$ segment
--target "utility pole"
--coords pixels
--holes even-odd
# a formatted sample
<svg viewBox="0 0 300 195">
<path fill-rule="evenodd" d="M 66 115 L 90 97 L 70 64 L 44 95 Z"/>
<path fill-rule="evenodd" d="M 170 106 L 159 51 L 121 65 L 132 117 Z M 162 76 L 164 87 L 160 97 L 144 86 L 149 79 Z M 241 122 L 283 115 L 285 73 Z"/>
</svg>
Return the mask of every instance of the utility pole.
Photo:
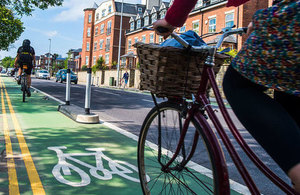
<svg viewBox="0 0 300 195">
<path fill-rule="evenodd" d="M 50 60 L 51 54 L 51 39 L 49 39 L 50 42 L 49 47 L 49 51 L 48 64 L 48 73 L 49 71 Z"/>
<path fill-rule="evenodd" d="M 117 72 L 117 87 L 120 87 L 120 72 L 119 74 L 120 70 L 120 59 L 121 47 L 122 31 L 122 27 L 123 11 L 123 1 L 125 0 L 122 0 L 121 9 L 121 13 L 120 26 L 119 41 L 118 56 Z"/>
</svg>

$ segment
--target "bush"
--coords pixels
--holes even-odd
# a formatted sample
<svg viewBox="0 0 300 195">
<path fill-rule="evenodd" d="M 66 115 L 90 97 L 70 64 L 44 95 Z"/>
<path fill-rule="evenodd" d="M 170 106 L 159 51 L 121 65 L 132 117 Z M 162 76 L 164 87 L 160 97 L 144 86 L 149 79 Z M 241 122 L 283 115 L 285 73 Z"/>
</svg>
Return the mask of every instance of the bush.
<svg viewBox="0 0 300 195">
<path fill-rule="evenodd" d="M 99 70 L 97 66 L 98 65 L 94 65 L 93 67 L 92 65 L 92 70 L 93 74 L 96 74 L 97 70 Z"/>
<path fill-rule="evenodd" d="M 84 64 L 81 68 L 82 71 L 86 71 L 87 70 L 87 66 L 85 65 Z"/>
</svg>

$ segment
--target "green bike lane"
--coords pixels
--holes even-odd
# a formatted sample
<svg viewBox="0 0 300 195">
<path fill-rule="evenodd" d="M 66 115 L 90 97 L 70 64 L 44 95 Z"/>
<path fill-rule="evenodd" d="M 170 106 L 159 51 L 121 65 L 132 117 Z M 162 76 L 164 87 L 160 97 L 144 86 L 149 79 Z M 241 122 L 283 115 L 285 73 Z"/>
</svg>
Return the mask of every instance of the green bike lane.
<svg viewBox="0 0 300 195">
<path fill-rule="evenodd" d="M 83 124 L 77 123 L 57 111 L 58 103 L 50 99 L 46 98 L 40 93 L 32 93 L 32 97 L 26 99 L 26 103 L 23 103 L 19 86 L 8 77 L 0 77 L 1 87 L 1 95 L 5 110 L 2 109 L 1 116 L 1 122 L 5 120 L 5 111 L 8 123 L 9 135 L 12 148 L 12 158 L 2 156 L 0 164 L 0 194 L 79 194 L 143 194 L 138 181 L 137 164 L 137 141 L 125 136 L 103 124 Z M 6 148 L 6 155 L 8 152 L 8 148 L 7 144 L 8 136 L 5 130 L 4 122 L 0 127 L 1 132 L 0 147 L 1 151 Z M 63 161 L 59 164 L 58 155 L 60 151 L 64 154 L 72 154 L 75 159 L 70 159 Z M 9 166 L 8 161 L 14 159 L 15 169 L 15 184 Z M 106 170 L 100 171 L 96 169 L 96 155 L 101 166 Z M 26 162 L 27 157 L 31 155 L 34 165 L 30 167 L 30 162 Z M 19 123 L 21 133 L 17 131 L 15 123 Z M 115 162 L 119 164 L 111 167 L 108 162 Z M 71 168 L 63 171 L 61 164 Z M 28 154 L 24 148 L 24 143 L 28 148 Z M 12 112 L 14 112 L 17 119 L 15 122 Z M 25 140 L 20 139 L 20 134 L 23 134 Z M 9 107 L 9 102 L 8 98 L 10 99 L 11 107 Z M 35 170 L 36 168 L 37 176 L 34 176 Z M 237 194 L 234 190 L 231 194 Z"/>
</svg>

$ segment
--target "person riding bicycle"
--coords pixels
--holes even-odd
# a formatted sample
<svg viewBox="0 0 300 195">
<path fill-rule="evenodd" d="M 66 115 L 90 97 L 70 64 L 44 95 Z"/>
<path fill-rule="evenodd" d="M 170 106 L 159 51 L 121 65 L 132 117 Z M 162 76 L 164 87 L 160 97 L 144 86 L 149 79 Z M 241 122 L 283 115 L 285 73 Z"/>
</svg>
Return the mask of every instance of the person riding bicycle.
<svg viewBox="0 0 300 195">
<path fill-rule="evenodd" d="M 275 0 L 272 7 L 256 11 L 248 28 L 248 38 L 239 53 L 233 60 L 224 77 L 223 88 L 227 99 L 237 117 L 244 126 L 285 172 L 290 178 L 296 191 L 300 193 L 300 88 L 300 44 L 299 40 L 300 34 L 299 28 L 300 8 L 300 0 Z M 156 31 L 156 33 L 167 38 L 174 29 L 183 25 L 189 14 L 197 2 L 197 0 L 174 0 L 173 4 L 169 9 L 164 19 L 159 20 L 153 23 L 153 27 Z M 249 0 L 228 0 L 227 6 L 239 6 Z M 268 89 L 274 89 L 274 99 L 264 93 Z M 161 33 L 157 31 L 157 27 L 166 27 L 170 32 Z"/>
<path fill-rule="evenodd" d="M 22 46 L 18 48 L 17 54 L 14 65 L 15 65 L 16 68 L 18 63 L 19 64 L 18 79 L 18 84 L 20 84 L 21 80 L 21 76 L 23 69 L 25 69 L 24 72 L 26 73 L 28 90 L 27 92 L 27 96 L 30 97 L 31 95 L 30 89 L 31 83 L 31 73 L 33 68 L 36 63 L 35 58 L 35 53 L 34 48 L 30 46 L 30 40 L 26 39 L 23 42 Z M 26 65 L 26 69 L 25 67 Z"/>
</svg>

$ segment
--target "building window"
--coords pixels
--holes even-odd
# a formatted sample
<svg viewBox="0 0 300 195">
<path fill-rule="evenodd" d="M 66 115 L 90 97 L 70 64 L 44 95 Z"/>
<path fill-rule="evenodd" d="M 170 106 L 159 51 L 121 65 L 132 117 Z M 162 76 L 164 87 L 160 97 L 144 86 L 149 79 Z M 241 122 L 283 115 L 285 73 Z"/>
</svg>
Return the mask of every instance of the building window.
<svg viewBox="0 0 300 195">
<path fill-rule="evenodd" d="M 152 32 L 150 35 L 150 41 L 148 42 L 153 43 L 154 43 L 154 34 Z"/>
<path fill-rule="evenodd" d="M 95 30 L 95 35 L 98 35 L 98 27 L 96 27 Z"/>
<path fill-rule="evenodd" d="M 101 39 L 99 45 L 100 48 L 98 49 L 103 49 L 103 42 L 105 41 Z"/>
<path fill-rule="evenodd" d="M 166 11 L 161 11 L 160 15 L 160 19 L 163 19 L 165 17 Z"/>
<path fill-rule="evenodd" d="M 164 41 L 163 36 L 159 36 L 159 43 L 162 43 Z"/>
<path fill-rule="evenodd" d="M 199 33 L 199 21 L 195 21 L 197 22 L 193 22 L 192 27 L 194 32 Z"/>
<path fill-rule="evenodd" d="M 112 11 L 112 6 L 110 4 L 108 8 L 108 13 L 111 13 Z"/>
<path fill-rule="evenodd" d="M 179 33 L 184 33 L 186 30 L 186 25 L 185 25 L 181 27 L 179 31 Z"/>
<path fill-rule="evenodd" d="M 216 32 L 216 18 L 212 18 L 210 19 L 209 20 L 209 32 Z"/>
<path fill-rule="evenodd" d="M 87 42 L 86 47 L 86 51 L 90 51 L 90 44 L 91 43 Z"/>
<path fill-rule="evenodd" d="M 128 49 L 131 49 L 131 45 L 132 45 L 131 39 L 129 39 L 128 42 Z"/>
<path fill-rule="evenodd" d="M 96 63 L 96 57 L 94 55 L 93 60 L 93 65 L 97 64 Z"/>
<path fill-rule="evenodd" d="M 106 46 L 105 51 L 109 51 L 110 49 L 110 38 L 107 38 L 106 41 Z"/>
<path fill-rule="evenodd" d="M 150 25 L 149 24 L 149 17 L 147 15 L 144 19 L 144 26 Z"/>
<path fill-rule="evenodd" d="M 138 13 L 142 13 L 142 8 L 140 6 L 138 9 Z"/>
<path fill-rule="evenodd" d="M 154 13 L 151 17 L 151 22 L 154 23 L 157 19 L 157 13 Z"/>
<path fill-rule="evenodd" d="M 225 15 L 225 27 L 232 27 L 234 24 L 234 12 L 230 13 L 229 13 Z"/>
<path fill-rule="evenodd" d="M 94 50 L 97 50 L 97 42 L 95 42 L 94 45 Z"/>
<path fill-rule="evenodd" d="M 86 56 L 85 61 L 85 65 L 89 65 L 89 58 L 90 57 Z"/>
<path fill-rule="evenodd" d="M 203 0 L 198 0 L 195 6 L 195 8 L 199 8 L 199 7 L 203 6 Z"/>
<path fill-rule="evenodd" d="M 141 19 L 137 20 L 137 29 L 141 28 L 141 20 L 139 20 Z"/>
<path fill-rule="evenodd" d="M 142 42 L 145 43 L 146 41 L 146 35 L 143 35 L 142 38 Z"/>
<path fill-rule="evenodd" d="M 109 54 L 105 54 L 105 64 L 109 64 Z"/>
<path fill-rule="evenodd" d="M 100 29 L 100 34 L 103 34 L 104 32 L 104 30 L 105 24 L 101 24 Z"/>
<path fill-rule="evenodd" d="M 112 21 L 110 21 L 112 20 L 108 21 L 107 26 L 107 35 L 111 34 L 111 27 Z"/>
<path fill-rule="evenodd" d="M 91 28 L 88 28 L 87 31 L 87 37 L 90 37 L 91 35 Z"/>
<path fill-rule="evenodd" d="M 105 15 L 106 9 L 103 9 L 102 12 L 102 17 L 106 16 Z"/>
<path fill-rule="evenodd" d="M 97 13 L 96 16 L 96 21 L 100 20 L 99 19 L 99 13 Z"/>
<path fill-rule="evenodd" d="M 122 66 L 126 65 L 126 58 L 124 56 L 121 60 L 121 64 Z"/>
<path fill-rule="evenodd" d="M 91 23 L 92 19 L 92 15 L 90 13 L 88 16 L 88 23 Z"/>
<path fill-rule="evenodd" d="M 135 43 L 139 42 L 138 41 L 138 38 L 137 37 L 134 39 Z"/>
<path fill-rule="evenodd" d="M 134 29 L 134 22 L 131 22 L 130 25 L 130 31 L 133 31 Z"/>
</svg>

